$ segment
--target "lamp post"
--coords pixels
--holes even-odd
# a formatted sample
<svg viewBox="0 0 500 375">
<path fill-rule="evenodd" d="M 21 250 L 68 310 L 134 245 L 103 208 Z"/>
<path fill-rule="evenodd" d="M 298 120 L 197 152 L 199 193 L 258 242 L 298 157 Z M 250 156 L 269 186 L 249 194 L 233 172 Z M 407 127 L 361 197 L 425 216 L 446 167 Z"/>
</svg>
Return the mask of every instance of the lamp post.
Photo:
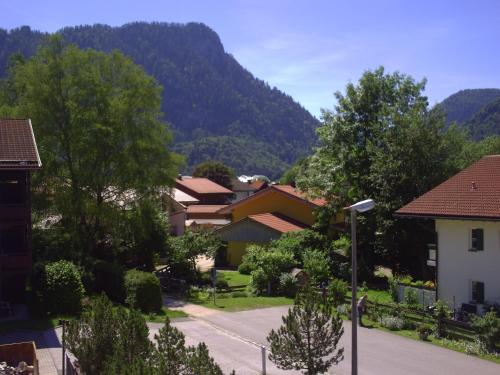
<svg viewBox="0 0 500 375">
<path fill-rule="evenodd" d="M 371 198 L 354 204 L 345 209 L 351 211 L 351 232 L 352 252 L 351 256 L 352 266 L 352 279 L 351 283 L 352 287 L 351 307 L 352 335 L 352 354 L 351 375 L 358 375 L 357 360 L 357 285 L 357 249 L 356 234 L 357 214 L 371 210 L 375 206 L 375 202 Z"/>
</svg>

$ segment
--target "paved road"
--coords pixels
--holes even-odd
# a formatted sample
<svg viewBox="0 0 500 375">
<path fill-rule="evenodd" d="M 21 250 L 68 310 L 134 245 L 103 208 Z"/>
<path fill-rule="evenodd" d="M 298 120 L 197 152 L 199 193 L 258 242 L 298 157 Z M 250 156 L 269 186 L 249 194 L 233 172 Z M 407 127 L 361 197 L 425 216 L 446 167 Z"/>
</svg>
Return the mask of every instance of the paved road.
<svg viewBox="0 0 500 375">
<path fill-rule="evenodd" d="M 261 357 L 258 345 L 267 345 L 265 338 L 270 330 L 281 326 L 281 316 L 287 311 L 288 307 L 278 307 L 231 313 L 207 311 L 199 306 L 182 306 L 191 313 L 193 317 L 173 320 L 173 324 L 186 335 L 186 343 L 190 346 L 202 341 L 206 343 L 212 355 L 227 374 L 232 368 L 240 375 L 258 374 L 261 368 Z M 374 329 L 360 328 L 358 332 L 359 338 L 359 375 L 465 375 L 500 375 L 500 365 L 456 352 Z M 50 330 L 45 332 L 18 332 L 0 336 L 0 343 L 34 340 L 49 360 L 53 360 L 53 366 L 60 370 L 60 359 L 59 330 Z M 350 322 L 344 322 L 345 333 L 340 343 L 345 349 L 345 359 L 329 372 L 333 374 L 346 375 L 350 374 Z M 267 360 L 267 374 L 297 374 L 297 372 L 279 370 Z M 162 324 L 149 323 L 151 337 L 153 337 Z"/>
<path fill-rule="evenodd" d="M 359 362 L 359 375 L 366 375 L 428 375 L 459 375 L 463 374 L 486 375 L 500 375 L 500 365 L 446 349 L 374 329 L 360 328 L 358 332 Z M 178 328 L 182 330 L 190 341 L 205 341 L 209 349 L 216 360 L 224 359 L 227 352 L 233 352 L 234 339 L 229 338 L 224 335 L 216 336 L 213 332 L 214 327 L 219 327 L 222 332 L 230 332 L 247 340 L 262 344 L 267 345 L 265 338 L 270 330 L 281 325 L 281 316 L 287 311 L 288 307 L 276 307 L 263 309 L 232 313 L 207 314 L 199 318 L 209 323 L 211 327 L 203 329 L 203 326 L 177 324 Z M 346 375 L 350 374 L 350 363 L 351 359 L 350 346 L 350 322 L 344 322 L 345 332 L 340 344 L 345 348 L 345 359 L 336 367 L 332 368 L 331 373 Z M 235 348 L 236 362 L 246 359 L 240 351 Z M 243 367 L 239 374 L 251 374 L 253 369 Z"/>
</svg>

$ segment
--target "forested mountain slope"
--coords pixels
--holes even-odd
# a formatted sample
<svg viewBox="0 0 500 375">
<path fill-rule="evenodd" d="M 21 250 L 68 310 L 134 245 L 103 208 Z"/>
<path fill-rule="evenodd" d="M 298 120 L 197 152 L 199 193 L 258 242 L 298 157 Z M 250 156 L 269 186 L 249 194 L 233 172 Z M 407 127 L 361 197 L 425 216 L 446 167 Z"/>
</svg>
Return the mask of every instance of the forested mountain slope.
<svg viewBox="0 0 500 375">
<path fill-rule="evenodd" d="M 175 148 L 186 156 L 188 167 L 208 158 L 222 161 L 236 169 L 238 173 L 261 174 L 277 177 L 294 161 L 310 152 L 316 138 L 314 131 L 319 122 L 289 96 L 256 78 L 226 52 L 217 34 L 204 24 L 132 23 L 117 27 L 102 25 L 71 27 L 60 30 L 65 39 L 81 47 L 107 51 L 118 49 L 138 63 L 164 87 L 162 107 L 166 120 L 170 123 L 175 136 Z M 5 75 L 11 53 L 19 53 L 29 57 L 48 34 L 31 30 L 28 26 L 9 31 L 0 29 L 0 77 Z"/>
</svg>

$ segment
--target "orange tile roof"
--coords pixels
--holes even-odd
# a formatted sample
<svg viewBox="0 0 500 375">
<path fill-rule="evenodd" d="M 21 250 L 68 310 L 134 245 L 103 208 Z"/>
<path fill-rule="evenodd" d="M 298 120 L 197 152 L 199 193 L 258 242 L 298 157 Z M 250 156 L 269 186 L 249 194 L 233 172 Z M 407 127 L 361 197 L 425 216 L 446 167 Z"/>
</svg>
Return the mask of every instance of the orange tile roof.
<svg viewBox="0 0 500 375">
<path fill-rule="evenodd" d="M 277 213 L 262 213 L 264 214 L 249 215 L 248 217 L 249 219 L 264 225 L 282 233 L 285 233 L 293 231 L 299 231 L 304 229 L 308 227 L 307 225 Z"/>
<path fill-rule="evenodd" d="M 223 208 L 224 208 L 228 205 L 204 205 L 194 204 L 188 206 L 186 211 L 188 214 L 195 213 L 216 213 Z"/>
<path fill-rule="evenodd" d="M 491 155 L 481 159 L 433 189 L 396 211 L 394 215 L 401 216 L 434 217 L 469 218 L 481 218 L 500 219 L 500 155 Z"/>
<path fill-rule="evenodd" d="M 297 197 L 305 200 L 318 206 L 323 206 L 327 204 L 326 200 L 321 198 L 311 199 L 309 198 L 302 192 L 290 185 L 272 185 L 273 188 L 277 189 L 286 193 Z"/>
<path fill-rule="evenodd" d="M 199 194 L 230 194 L 234 193 L 230 190 L 206 178 L 185 178 L 181 179 L 177 179 L 175 184 L 178 184 L 180 188 L 184 187 L 195 192 Z"/>
<path fill-rule="evenodd" d="M 28 119 L 0 119 L 0 169 L 36 169 L 41 167 L 41 164 L 30 120 Z"/>
</svg>

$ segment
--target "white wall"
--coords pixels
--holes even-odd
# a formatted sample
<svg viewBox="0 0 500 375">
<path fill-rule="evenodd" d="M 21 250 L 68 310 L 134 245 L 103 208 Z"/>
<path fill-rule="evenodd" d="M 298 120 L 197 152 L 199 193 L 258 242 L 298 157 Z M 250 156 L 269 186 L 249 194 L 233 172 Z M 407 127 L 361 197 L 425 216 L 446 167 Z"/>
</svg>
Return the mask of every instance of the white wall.
<svg viewBox="0 0 500 375">
<path fill-rule="evenodd" d="M 479 281 L 484 283 L 485 301 L 500 302 L 500 222 L 448 220 L 436 220 L 436 230 L 438 234 L 438 298 L 446 300 L 452 305 L 454 299 L 456 307 L 460 307 L 462 303 L 468 303 L 471 299 L 471 281 Z M 484 228 L 484 251 L 470 252 L 470 231 L 474 228 Z"/>
</svg>

